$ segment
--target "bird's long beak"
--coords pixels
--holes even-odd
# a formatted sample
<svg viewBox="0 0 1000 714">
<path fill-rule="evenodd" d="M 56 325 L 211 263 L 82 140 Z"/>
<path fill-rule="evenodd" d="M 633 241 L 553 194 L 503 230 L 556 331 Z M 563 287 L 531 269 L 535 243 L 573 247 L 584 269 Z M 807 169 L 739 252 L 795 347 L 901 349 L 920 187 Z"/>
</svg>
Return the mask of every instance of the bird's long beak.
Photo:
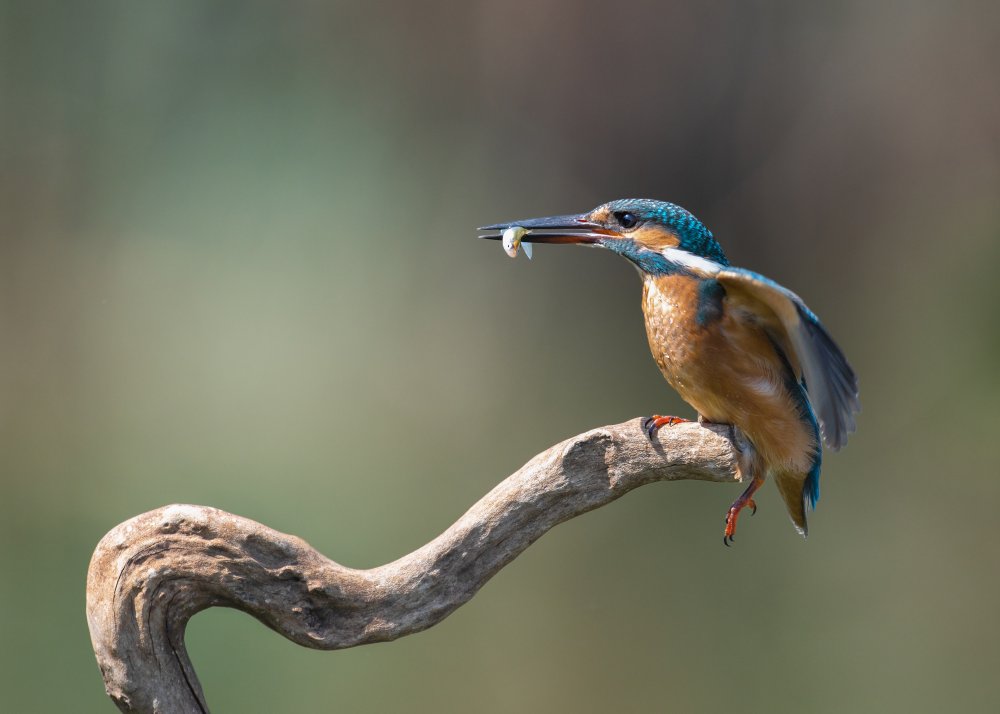
<svg viewBox="0 0 1000 714">
<path fill-rule="evenodd" d="M 511 227 L 518 226 L 528 231 L 521 241 L 532 243 L 554 243 L 599 245 L 602 238 L 618 236 L 615 232 L 589 220 L 586 214 L 577 214 L 528 219 L 495 224 L 478 228 L 483 239 L 500 240 L 502 232 Z"/>
</svg>

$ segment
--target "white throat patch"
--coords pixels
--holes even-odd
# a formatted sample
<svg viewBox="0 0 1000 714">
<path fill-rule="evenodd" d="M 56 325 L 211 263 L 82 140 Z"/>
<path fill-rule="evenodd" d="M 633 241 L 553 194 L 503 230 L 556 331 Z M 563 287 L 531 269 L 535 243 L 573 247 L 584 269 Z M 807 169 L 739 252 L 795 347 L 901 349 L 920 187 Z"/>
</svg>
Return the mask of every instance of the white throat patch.
<svg viewBox="0 0 1000 714">
<path fill-rule="evenodd" d="M 711 260 L 697 256 L 687 251 L 673 247 L 662 249 L 662 255 L 668 260 L 676 265 L 687 268 L 705 277 L 711 277 L 717 275 L 723 270 L 723 266 Z"/>
</svg>

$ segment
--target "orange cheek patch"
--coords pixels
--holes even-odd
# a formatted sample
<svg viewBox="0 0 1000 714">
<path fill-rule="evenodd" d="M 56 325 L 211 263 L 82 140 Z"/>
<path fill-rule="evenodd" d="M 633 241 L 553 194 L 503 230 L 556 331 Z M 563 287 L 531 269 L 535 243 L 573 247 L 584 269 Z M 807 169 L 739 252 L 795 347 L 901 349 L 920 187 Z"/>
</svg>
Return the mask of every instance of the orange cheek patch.
<svg viewBox="0 0 1000 714">
<path fill-rule="evenodd" d="M 650 249 L 657 251 L 678 246 L 679 241 L 675 234 L 661 227 L 655 226 L 642 226 L 628 234 L 632 238 L 640 244 Z"/>
</svg>

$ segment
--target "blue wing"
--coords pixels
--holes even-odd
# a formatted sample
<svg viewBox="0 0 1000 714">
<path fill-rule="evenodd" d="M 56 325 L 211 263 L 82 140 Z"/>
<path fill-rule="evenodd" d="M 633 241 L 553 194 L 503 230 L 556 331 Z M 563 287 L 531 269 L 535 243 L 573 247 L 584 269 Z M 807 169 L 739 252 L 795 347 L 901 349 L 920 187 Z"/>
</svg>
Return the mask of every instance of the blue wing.
<svg viewBox="0 0 1000 714">
<path fill-rule="evenodd" d="M 825 444 L 835 450 L 843 446 L 856 426 L 855 415 L 860 409 L 856 375 L 844 355 L 817 318 L 797 295 L 766 277 L 747 270 L 725 267 L 714 276 L 726 289 L 728 298 L 735 307 L 742 307 L 754 316 L 782 349 L 805 386 L 818 419 Z"/>
</svg>

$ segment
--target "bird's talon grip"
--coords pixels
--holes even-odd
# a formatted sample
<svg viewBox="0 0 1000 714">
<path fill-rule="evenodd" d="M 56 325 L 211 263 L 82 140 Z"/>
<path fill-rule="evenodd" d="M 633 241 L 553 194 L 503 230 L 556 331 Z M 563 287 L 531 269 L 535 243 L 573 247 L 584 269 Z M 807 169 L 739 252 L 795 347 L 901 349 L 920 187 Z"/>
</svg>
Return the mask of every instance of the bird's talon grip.
<svg viewBox="0 0 1000 714">
<path fill-rule="evenodd" d="M 654 415 L 643 420 L 642 425 L 644 430 L 651 440 L 661 427 L 666 426 L 670 426 L 682 423 L 687 423 L 692 420 L 675 416 L 668 416 Z"/>
</svg>

